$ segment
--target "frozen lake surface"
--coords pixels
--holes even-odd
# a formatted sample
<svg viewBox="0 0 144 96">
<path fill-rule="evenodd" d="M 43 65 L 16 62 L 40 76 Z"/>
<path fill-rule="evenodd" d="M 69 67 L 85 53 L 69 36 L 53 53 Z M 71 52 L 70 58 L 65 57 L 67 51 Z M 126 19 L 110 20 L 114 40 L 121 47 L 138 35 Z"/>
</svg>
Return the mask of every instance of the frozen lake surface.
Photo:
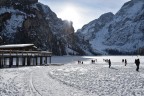
<svg viewBox="0 0 144 96">
<path fill-rule="evenodd" d="M 60 56 L 55 56 L 53 57 L 52 58 L 52 65 L 48 66 L 34 66 L 26 67 L 12 68 L 0 69 L 0 96 L 144 96 L 144 57 L 142 56 L 64 56 L 58 57 Z M 134 63 L 135 58 L 136 59 L 139 58 L 141 63 L 139 72 L 135 72 L 136 66 Z M 104 59 L 111 59 L 112 64 L 111 68 L 108 68 L 108 64 L 102 60 Z M 128 63 L 126 67 L 123 62 L 122 64 L 122 59 L 127 59 Z M 94 64 L 90 63 L 92 59 L 97 59 L 97 62 Z M 85 63 L 83 64 L 78 64 L 78 60 L 82 61 Z M 56 65 L 61 65 L 59 66 Z"/>
</svg>

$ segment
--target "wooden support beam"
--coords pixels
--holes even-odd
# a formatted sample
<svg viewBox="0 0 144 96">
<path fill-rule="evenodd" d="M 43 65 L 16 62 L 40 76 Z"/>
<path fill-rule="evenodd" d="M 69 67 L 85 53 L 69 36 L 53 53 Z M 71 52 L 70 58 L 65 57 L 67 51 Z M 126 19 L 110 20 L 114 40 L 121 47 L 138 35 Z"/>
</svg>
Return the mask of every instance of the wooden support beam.
<svg viewBox="0 0 144 96">
<path fill-rule="evenodd" d="M 22 57 L 22 66 L 25 66 L 25 57 Z"/>
<path fill-rule="evenodd" d="M 40 58 L 40 65 L 42 65 L 42 60 L 43 60 L 41 55 Z"/>
<path fill-rule="evenodd" d="M 2 68 L 2 58 L 0 56 L 0 68 Z"/>
<path fill-rule="evenodd" d="M 48 64 L 47 59 L 47 55 L 45 58 L 45 63 Z"/>
<path fill-rule="evenodd" d="M 12 67 L 13 63 L 13 57 L 10 57 L 9 60 L 9 67 Z M 6 58 L 5 57 L 5 62 L 6 62 Z M 5 63 L 5 64 L 6 64 L 6 63 Z"/>
<path fill-rule="evenodd" d="M 6 64 L 6 58 L 4 56 L 4 61 L 3 66 L 7 65 Z"/>
<path fill-rule="evenodd" d="M 32 59 L 33 65 L 37 65 L 35 63 L 35 58 L 33 56 Z"/>
<path fill-rule="evenodd" d="M 36 55 L 35 59 L 36 61 L 36 65 L 38 65 L 38 57 Z"/>
<path fill-rule="evenodd" d="M 19 57 L 17 55 L 16 60 L 16 65 L 18 68 L 19 64 Z"/>
<path fill-rule="evenodd" d="M 4 57 L 2 55 L 2 59 L 1 66 L 4 67 L 3 64 L 4 66 Z"/>
<path fill-rule="evenodd" d="M 27 60 L 27 65 L 30 66 L 30 57 L 28 55 Z"/>
<path fill-rule="evenodd" d="M 50 58 L 49 62 L 51 65 L 51 55 Z"/>
<path fill-rule="evenodd" d="M 16 53 L 16 65 L 18 68 L 19 64 L 19 59 L 17 51 Z"/>
</svg>

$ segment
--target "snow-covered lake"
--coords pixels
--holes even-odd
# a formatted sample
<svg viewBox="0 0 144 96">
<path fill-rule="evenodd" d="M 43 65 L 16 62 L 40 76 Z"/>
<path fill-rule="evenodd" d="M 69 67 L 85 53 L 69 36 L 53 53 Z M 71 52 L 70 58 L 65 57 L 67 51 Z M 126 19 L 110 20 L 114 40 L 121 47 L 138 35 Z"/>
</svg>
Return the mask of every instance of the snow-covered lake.
<svg viewBox="0 0 144 96">
<path fill-rule="evenodd" d="M 144 56 L 60 56 L 56 56 L 52 57 L 52 65 L 48 66 L 32 66 L 28 67 L 10 68 L 0 69 L 0 96 L 144 96 Z M 139 58 L 141 63 L 139 72 L 135 72 L 136 66 L 134 63 L 135 58 L 136 59 Z M 112 64 L 111 68 L 108 68 L 108 64 L 102 60 L 104 59 L 111 59 Z M 126 67 L 123 62 L 122 64 L 122 59 L 127 59 L 128 63 Z M 97 62 L 94 64 L 91 63 L 91 60 L 96 60 L 97 58 Z M 78 64 L 78 60 L 82 61 L 85 63 L 83 64 Z M 56 66 L 59 65 L 61 66 Z"/>
</svg>

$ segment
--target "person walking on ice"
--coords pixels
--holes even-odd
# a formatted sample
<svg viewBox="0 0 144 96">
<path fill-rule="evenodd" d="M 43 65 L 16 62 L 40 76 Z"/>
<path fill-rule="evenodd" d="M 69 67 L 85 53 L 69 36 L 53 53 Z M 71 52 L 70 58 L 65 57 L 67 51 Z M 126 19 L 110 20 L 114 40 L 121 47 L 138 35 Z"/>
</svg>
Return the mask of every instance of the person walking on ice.
<svg viewBox="0 0 144 96">
<path fill-rule="evenodd" d="M 139 59 L 135 59 L 136 69 L 137 72 L 139 72 L 139 70 L 140 60 Z"/>
<path fill-rule="evenodd" d="M 127 60 L 125 58 L 124 63 L 125 61 L 125 67 L 127 64 Z"/>
<path fill-rule="evenodd" d="M 108 60 L 109 68 L 111 67 L 111 60 L 110 59 Z"/>
</svg>

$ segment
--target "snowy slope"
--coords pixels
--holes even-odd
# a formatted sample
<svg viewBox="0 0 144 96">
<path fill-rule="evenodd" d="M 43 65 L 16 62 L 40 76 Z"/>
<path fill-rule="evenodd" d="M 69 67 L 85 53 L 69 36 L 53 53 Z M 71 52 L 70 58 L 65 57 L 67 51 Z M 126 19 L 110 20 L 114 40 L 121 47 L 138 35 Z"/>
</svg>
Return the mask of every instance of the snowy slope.
<svg viewBox="0 0 144 96">
<path fill-rule="evenodd" d="M 92 39 L 96 38 L 95 34 L 100 30 L 101 30 L 101 27 L 102 29 L 105 25 L 106 24 L 112 20 L 114 15 L 112 14 L 114 13 L 108 12 L 110 13 L 106 13 L 101 16 L 97 19 L 93 21 L 92 21 L 88 24 L 83 26 L 81 30 L 80 28 L 76 33 L 77 37 L 78 35 L 78 40 L 77 40 L 80 47 L 86 54 L 87 55 L 92 55 L 94 54 L 93 50 L 94 51 L 91 47 L 91 44 L 89 44 L 89 41 L 94 40 Z"/>
<path fill-rule="evenodd" d="M 101 31 L 101 27 L 102 29 L 105 25 L 106 24 L 110 22 L 113 18 L 114 14 L 110 12 L 108 13 L 106 13 L 101 16 L 97 19 L 93 21 L 92 21 L 86 25 L 83 26 L 82 29 L 79 29 L 76 34 L 80 36 L 82 36 L 80 37 L 86 40 L 90 40 L 94 38 L 95 38 L 96 31 L 97 33 L 100 29 Z"/>
<path fill-rule="evenodd" d="M 144 64 L 143 66 L 144 61 L 144 57 L 142 56 L 88 56 L 82 56 L 84 57 L 78 56 L 55 56 L 57 57 L 52 57 L 52 63 L 59 63 L 64 64 L 66 65 L 56 66 L 52 65 L 48 66 L 32 66 L 28 67 L 10 68 L 0 69 L 0 96 L 143 96 L 144 94 Z M 139 72 L 135 72 L 136 66 L 133 60 L 137 58 L 139 58 L 141 62 Z M 104 59 L 111 59 L 112 63 L 112 67 L 108 69 L 108 64 L 102 60 Z M 127 66 L 123 66 L 125 65 L 120 61 L 125 58 L 128 62 Z M 97 62 L 93 65 L 90 61 L 97 58 Z M 84 64 L 78 64 L 77 61 L 80 60 L 84 62 Z"/>
<path fill-rule="evenodd" d="M 140 48 L 144 48 L 144 26 L 144 5 L 144 1 L 142 0 L 133 0 L 124 4 L 120 10 L 114 15 L 112 20 L 111 21 L 107 23 L 97 31 L 93 31 L 96 33 L 92 34 L 93 32 L 92 30 L 88 30 L 88 29 L 93 28 L 93 24 L 92 26 L 90 22 L 88 25 L 84 25 L 86 26 L 86 29 L 84 30 L 80 29 L 82 30 L 79 34 L 81 35 L 78 37 L 84 36 L 88 38 L 89 42 L 91 45 L 92 49 L 95 53 L 106 54 L 136 54 L 137 50 Z M 99 26 L 94 27 L 94 28 L 95 28 Z M 97 23 L 98 22 L 94 23 L 97 24 Z M 93 22 L 96 20 L 92 21 Z"/>
</svg>

